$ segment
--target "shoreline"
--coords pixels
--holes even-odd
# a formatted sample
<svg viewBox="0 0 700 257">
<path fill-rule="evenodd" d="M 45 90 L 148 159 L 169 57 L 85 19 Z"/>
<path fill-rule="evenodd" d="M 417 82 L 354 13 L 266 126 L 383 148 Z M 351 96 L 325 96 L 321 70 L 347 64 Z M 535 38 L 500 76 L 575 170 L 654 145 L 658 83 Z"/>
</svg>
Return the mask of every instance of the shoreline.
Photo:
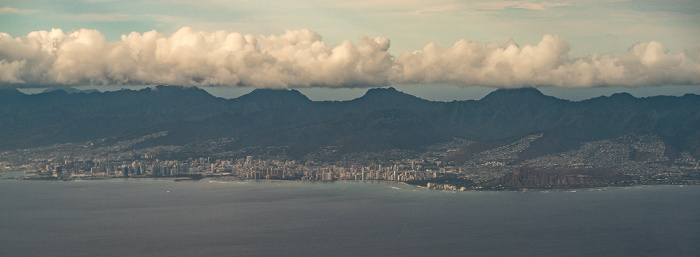
<svg viewBox="0 0 700 257">
<path fill-rule="evenodd" d="M 175 182 L 195 182 L 204 180 L 211 181 L 243 181 L 266 182 L 282 182 L 321 183 L 352 182 L 393 183 L 428 190 L 469 192 L 470 191 L 511 191 L 515 192 L 534 191 L 538 192 L 559 191 L 565 192 L 570 191 L 576 192 L 578 190 L 602 190 L 614 188 L 625 188 L 647 186 L 699 186 L 696 184 L 641 184 L 613 186 L 571 187 L 563 188 L 504 188 L 500 189 L 492 188 L 481 188 L 477 189 L 469 188 L 459 188 L 453 187 L 452 189 L 438 188 L 432 188 L 425 186 L 408 183 L 404 181 L 380 180 L 337 180 L 325 181 L 321 180 L 307 181 L 296 179 L 252 179 L 240 178 L 233 176 L 208 176 L 200 174 L 191 174 L 190 176 L 172 177 L 117 177 L 95 176 L 76 176 L 65 178 L 31 176 L 36 174 L 27 173 L 28 170 L 4 170 L 0 172 L 0 178 L 6 180 L 21 180 L 44 181 L 75 181 L 79 180 L 83 181 L 98 180 L 123 179 L 166 179 Z M 20 173 L 21 172 L 22 176 L 10 176 L 6 177 L 2 174 L 13 173 Z M 441 184 L 444 186 L 450 184 Z"/>
</svg>

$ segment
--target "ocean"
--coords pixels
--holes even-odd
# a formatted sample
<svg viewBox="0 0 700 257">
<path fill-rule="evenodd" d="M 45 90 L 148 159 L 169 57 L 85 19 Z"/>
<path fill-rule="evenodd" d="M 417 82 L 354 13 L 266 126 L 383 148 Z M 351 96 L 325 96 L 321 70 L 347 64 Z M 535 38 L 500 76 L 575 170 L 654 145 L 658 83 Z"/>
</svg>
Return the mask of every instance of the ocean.
<svg viewBox="0 0 700 257">
<path fill-rule="evenodd" d="M 700 186 L 646 186 L 638 187 L 514 192 L 480 191 L 456 192 L 431 190 L 390 182 L 326 182 L 213 181 L 209 180 L 176 182 L 169 179 L 118 179 L 83 181 L 36 181 L 3 179 L 18 173 L 0 173 L 0 256 L 698 256 L 700 246 Z"/>
</svg>

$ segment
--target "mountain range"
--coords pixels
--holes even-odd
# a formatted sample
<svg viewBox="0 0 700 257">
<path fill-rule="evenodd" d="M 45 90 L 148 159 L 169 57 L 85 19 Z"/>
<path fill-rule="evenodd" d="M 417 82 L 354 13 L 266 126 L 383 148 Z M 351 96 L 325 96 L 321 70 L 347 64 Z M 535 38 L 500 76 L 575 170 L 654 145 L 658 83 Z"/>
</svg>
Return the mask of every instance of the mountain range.
<svg viewBox="0 0 700 257">
<path fill-rule="evenodd" d="M 688 94 L 680 97 L 662 96 L 639 98 L 623 93 L 575 102 L 544 95 L 535 88 L 499 89 L 479 100 L 443 102 L 429 101 L 389 88 L 369 89 L 364 96 L 348 101 L 312 101 L 297 90 L 257 89 L 248 94 L 232 99 L 215 98 L 204 90 L 193 87 L 157 86 L 136 91 L 124 90 L 109 92 L 69 92 L 58 90 L 29 95 L 14 89 L 0 89 L 0 151 L 47 146 L 55 144 L 99 140 L 106 142 L 132 139 L 164 131 L 167 135 L 144 140 L 130 147 L 139 148 L 167 145 L 190 145 L 209 140 L 222 141 L 221 149 L 230 150 L 260 147 L 284 147 L 287 155 L 297 159 L 314 152 L 331 147 L 340 153 L 372 152 L 396 149 L 418 150 L 457 138 L 476 142 L 448 155 L 449 160 L 462 161 L 475 152 L 509 144 L 529 135 L 542 134 L 517 155 L 520 161 L 579 148 L 585 142 L 617 138 L 628 134 L 655 135 L 665 144 L 664 155 L 673 160 L 685 152 L 700 160 L 700 95 Z"/>
</svg>

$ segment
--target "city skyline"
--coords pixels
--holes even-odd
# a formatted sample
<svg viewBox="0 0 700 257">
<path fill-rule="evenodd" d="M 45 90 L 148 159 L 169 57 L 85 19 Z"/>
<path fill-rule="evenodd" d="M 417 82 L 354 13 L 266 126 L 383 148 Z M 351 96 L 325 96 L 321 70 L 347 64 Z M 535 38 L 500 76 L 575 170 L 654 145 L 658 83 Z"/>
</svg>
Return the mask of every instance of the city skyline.
<svg viewBox="0 0 700 257">
<path fill-rule="evenodd" d="M 203 89 L 171 86 L 112 92 L 49 91 L 28 96 L 16 90 L 3 90 L 4 116 L 6 133 L 0 154 L 0 170 L 30 169 L 36 172 L 36 179 L 83 179 L 123 177 L 191 177 L 195 179 L 225 176 L 233 179 L 336 180 L 391 180 L 455 190 L 525 188 L 616 186 L 638 184 L 697 184 L 698 159 L 697 128 L 697 110 L 699 95 L 637 98 L 627 93 L 575 102 L 547 96 L 536 89 L 499 89 L 476 101 L 435 102 L 421 99 L 392 88 L 368 90 L 362 97 L 347 101 L 313 101 L 297 90 L 257 90 L 236 98 L 224 99 L 213 96 Z"/>
</svg>

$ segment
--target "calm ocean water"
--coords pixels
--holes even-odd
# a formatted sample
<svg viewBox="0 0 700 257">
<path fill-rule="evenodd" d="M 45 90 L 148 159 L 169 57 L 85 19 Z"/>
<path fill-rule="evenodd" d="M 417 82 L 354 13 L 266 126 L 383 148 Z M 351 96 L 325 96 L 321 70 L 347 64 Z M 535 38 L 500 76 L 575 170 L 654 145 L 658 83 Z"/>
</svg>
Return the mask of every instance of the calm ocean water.
<svg viewBox="0 0 700 257">
<path fill-rule="evenodd" d="M 698 256 L 700 250 L 700 186 L 657 186 L 626 188 L 586 189 L 571 191 L 485 192 L 451 192 L 428 190 L 393 183 L 351 182 L 319 183 L 284 182 L 215 182 L 211 181 L 181 182 L 151 179 L 113 179 L 98 181 L 38 181 L 0 180 L 0 256 L 438 256 Z"/>
</svg>

